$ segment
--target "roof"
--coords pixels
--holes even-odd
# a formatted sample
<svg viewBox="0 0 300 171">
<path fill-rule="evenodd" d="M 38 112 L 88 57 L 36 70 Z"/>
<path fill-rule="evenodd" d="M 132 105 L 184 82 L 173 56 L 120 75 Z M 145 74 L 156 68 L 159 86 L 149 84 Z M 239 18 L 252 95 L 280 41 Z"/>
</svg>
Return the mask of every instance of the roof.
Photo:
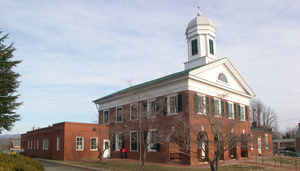
<svg viewBox="0 0 300 171">
<path fill-rule="evenodd" d="M 209 18 L 198 14 L 198 15 L 191 20 L 188 24 L 188 28 L 189 28 L 199 25 L 210 25 L 214 27 L 215 27 L 215 25 Z"/>
<path fill-rule="evenodd" d="M 216 62 L 222 60 L 226 58 L 222 58 L 211 62 L 204 65 L 199 66 L 185 70 L 168 75 L 152 80 L 139 84 L 126 88 L 111 94 L 105 96 L 101 98 L 99 98 L 93 101 L 95 104 L 98 101 L 109 98 L 110 97 L 133 90 L 139 88 L 152 84 L 158 83 L 162 81 L 184 75 L 191 71 L 199 68 Z"/>
</svg>

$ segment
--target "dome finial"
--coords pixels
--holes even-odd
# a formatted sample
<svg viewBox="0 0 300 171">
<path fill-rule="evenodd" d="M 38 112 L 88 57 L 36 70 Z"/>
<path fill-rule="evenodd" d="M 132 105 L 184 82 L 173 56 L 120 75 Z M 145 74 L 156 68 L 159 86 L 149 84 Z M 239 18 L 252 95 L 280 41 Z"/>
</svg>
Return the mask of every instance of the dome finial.
<svg viewBox="0 0 300 171">
<path fill-rule="evenodd" d="M 201 16 L 201 12 L 199 4 L 197 7 L 197 16 Z"/>
</svg>

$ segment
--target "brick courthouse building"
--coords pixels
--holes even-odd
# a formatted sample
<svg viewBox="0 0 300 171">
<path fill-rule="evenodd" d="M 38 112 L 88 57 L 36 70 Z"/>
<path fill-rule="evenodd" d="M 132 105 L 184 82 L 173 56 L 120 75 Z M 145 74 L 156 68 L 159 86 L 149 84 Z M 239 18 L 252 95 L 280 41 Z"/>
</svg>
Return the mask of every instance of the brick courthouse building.
<svg viewBox="0 0 300 171">
<path fill-rule="evenodd" d="M 207 139 L 213 142 L 214 138 L 208 125 L 207 117 L 212 116 L 219 118 L 230 125 L 233 122 L 236 126 L 232 129 L 232 133 L 239 137 L 248 136 L 250 141 L 244 143 L 237 143 L 233 151 L 225 151 L 222 158 L 227 161 L 232 158 L 239 159 L 243 157 L 250 157 L 258 154 L 267 155 L 272 155 L 272 133 L 263 129 L 251 129 L 250 122 L 250 110 L 249 105 L 254 93 L 239 73 L 234 67 L 228 58 L 216 58 L 216 29 L 214 23 L 208 18 L 198 14 L 188 24 L 186 31 L 186 36 L 188 51 L 188 60 L 184 65 L 184 70 L 173 74 L 137 85 L 128 88 L 95 100 L 94 101 L 97 107 L 99 114 L 99 124 L 88 127 L 81 127 L 87 130 L 82 132 L 78 129 L 62 130 L 60 140 L 64 140 L 64 145 L 61 147 L 64 154 L 60 155 L 56 155 L 55 149 L 52 149 L 52 158 L 67 160 L 71 160 L 85 158 L 95 158 L 99 154 L 99 150 L 103 151 L 103 158 L 120 158 L 120 148 L 125 147 L 128 151 L 128 158 L 139 159 L 141 149 L 140 146 L 141 138 L 136 125 L 140 123 L 141 115 L 146 114 L 153 121 L 148 130 L 147 139 L 148 144 L 147 153 L 147 160 L 155 162 L 167 162 L 174 159 L 184 160 L 188 164 L 198 164 L 202 162 L 201 158 L 206 156 L 201 152 L 197 154 L 192 153 L 187 157 L 181 158 L 179 147 L 170 142 L 170 143 L 153 142 L 152 138 L 161 133 L 171 132 L 170 126 L 178 116 L 182 116 L 190 128 L 201 127 L 201 131 L 205 133 Z M 83 151 L 74 150 L 80 141 L 75 137 L 83 136 L 85 140 L 89 137 L 97 137 L 97 143 L 98 149 L 92 152 L 86 149 L 88 145 L 83 146 Z M 32 148 L 31 142 L 27 140 L 37 132 L 33 131 L 26 134 L 22 135 L 22 146 L 26 154 L 30 155 L 41 156 L 42 153 L 31 153 L 28 147 Z M 195 142 L 197 138 L 191 135 L 190 151 L 199 151 L 199 146 Z M 57 130 L 53 128 L 45 128 L 45 130 L 49 129 L 53 129 L 53 135 L 51 139 L 52 144 L 57 144 Z M 214 146 L 212 142 L 209 144 L 205 144 L 209 150 L 209 155 L 214 155 Z M 63 134 L 68 134 L 68 130 L 73 133 L 63 138 Z M 46 157 L 51 157 L 50 154 L 43 154 Z M 97 129 L 93 132 L 92 127 Z M 192 132 L 186 132 L 188 135 Z M 83 144 L 91 144 L 86 142 Z"/>
</svg>

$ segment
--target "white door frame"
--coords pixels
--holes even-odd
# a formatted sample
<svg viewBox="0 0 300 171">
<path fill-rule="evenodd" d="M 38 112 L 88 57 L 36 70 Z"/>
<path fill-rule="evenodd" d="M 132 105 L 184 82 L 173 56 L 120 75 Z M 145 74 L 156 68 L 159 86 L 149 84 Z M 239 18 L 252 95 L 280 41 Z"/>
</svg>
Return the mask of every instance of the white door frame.
<svg viewBox="0 0 300 171">
<path fill-rule="evenodd" d="M 104 139 L 103 142 L 103 158 L 110 158 L 110 152 L 111 154 L 110 148 L 111 150 L 110 145 L 110 140 L 108 139 Z M 106 150 L 105 144 L 108 143 L 108 147 Z"/>
</svg>

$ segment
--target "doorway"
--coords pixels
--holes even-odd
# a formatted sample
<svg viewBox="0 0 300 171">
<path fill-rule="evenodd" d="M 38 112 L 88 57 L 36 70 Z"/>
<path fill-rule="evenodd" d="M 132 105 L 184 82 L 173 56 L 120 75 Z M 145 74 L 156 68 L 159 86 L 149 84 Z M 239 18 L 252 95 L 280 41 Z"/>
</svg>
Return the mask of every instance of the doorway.
<svg viewBox="0 0 300 171">
<path fill-rule="evenodd" d="M 104 139 L 103 142 L 103 158 L 110 158 L 110 140 L 106 139 Z"/>
</svg>

